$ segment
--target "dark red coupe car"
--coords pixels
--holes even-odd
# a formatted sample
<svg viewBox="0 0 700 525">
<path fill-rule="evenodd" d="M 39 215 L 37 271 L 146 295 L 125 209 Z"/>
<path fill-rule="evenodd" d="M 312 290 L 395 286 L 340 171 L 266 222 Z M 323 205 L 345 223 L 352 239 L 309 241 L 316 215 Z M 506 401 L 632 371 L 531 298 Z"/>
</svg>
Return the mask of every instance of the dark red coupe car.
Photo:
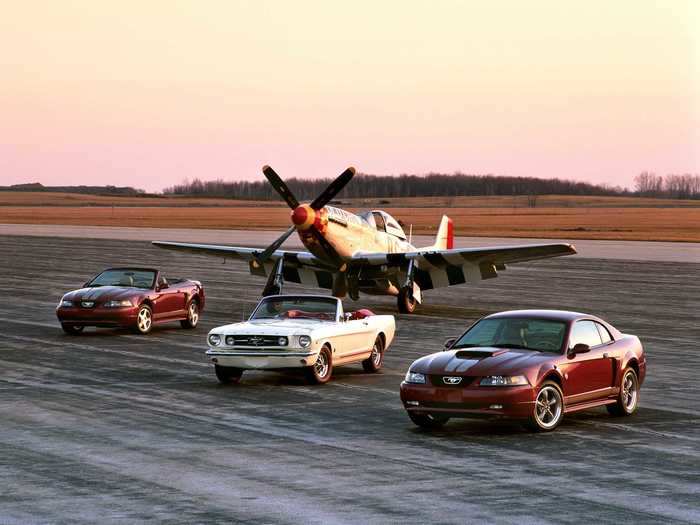
<svg viewBox="0 0 700 525">
<path fill-rule="evenodd" d="M 64 331 L 70 334 L 79 334 L 86 326 L 107 327 L 129 327 L 142 334 L 149 333 L 154 323 L 180 321 L 183 328 L 195 328 L 205 304 L 205 293 L 201 282 L 181 279 L 166 278 L 157 269 L 143 268 L 109 268 L 84 284 L 82 288 L 68 293 L 63 296 L 56 309 L 56 313 Z"/>
<path fill-rule="evenodd" d="M 621 333 L 608 323 L 597 317 L 581 313 L 547 310 L 523 310 L 498 313 L 480 319 L 459 337 L 446 341 L 446 350 L 423 357 L 411 365 L 401 386 L 401 398 L 410 418 L 416 425 L 426 428 L 439 428 L 451 418 L 478 416 L 503 416 L 522 419 L 533 431 L 550 431 L 557 427 L 565 414 L 604 405 L 611 414 L 622 416 L 634 414 L 639 402 L 639 390 L 646 373 L 646 359 L 642 345 L 636 336 Z"/>
</svg>

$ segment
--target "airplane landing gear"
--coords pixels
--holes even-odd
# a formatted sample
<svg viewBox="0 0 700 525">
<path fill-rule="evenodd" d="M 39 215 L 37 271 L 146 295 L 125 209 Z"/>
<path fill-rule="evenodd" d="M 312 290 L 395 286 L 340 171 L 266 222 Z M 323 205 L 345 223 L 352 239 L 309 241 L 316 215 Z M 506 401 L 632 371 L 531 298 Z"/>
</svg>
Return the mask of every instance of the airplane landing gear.
<svg viewBox="0 0 700 525">
<path fill-rule="evenodd" d="M 283 274 L 283 258 L 279 258 L 276 262 L 264 288 L 262 294 L 263 297 L 274 295 L 278 295 L 282 293 L 284 281 Z"/>
<path fill-rule="evenodd" d="M 404 287 L 399 291 L 398 300 L 397 298 L 399 312 L 402 313 L 410 314 L 414 312 L 418 303 L 416 299 L 413 294 L 413 290 L 408 287 Z"/>
</svg>

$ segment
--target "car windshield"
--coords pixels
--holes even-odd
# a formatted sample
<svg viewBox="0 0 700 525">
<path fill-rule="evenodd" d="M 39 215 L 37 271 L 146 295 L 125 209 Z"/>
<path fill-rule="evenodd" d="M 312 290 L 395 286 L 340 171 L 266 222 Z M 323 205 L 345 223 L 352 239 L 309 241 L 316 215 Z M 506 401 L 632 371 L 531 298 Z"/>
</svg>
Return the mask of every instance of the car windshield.
<svg viewBox="0 0 700 525">
<path fill-rule="evenodd" d="M 86 287 L 113 286 L 131 287 L 148 289 L 152 288 L 155 278 L 156 272 L 149 270 L 115 269 L 111 269 L 101 273 L 88 283 Z"/>
<path fill-rule="evenodd" d="M 251 316 L 250 320 L 271 319 L 309 319 L 329 321 L 336 321 L 337 300 L 333 298 L 305 297 L 300 296 L 298 297 L 272 297 L 262 300 Z"/>
<path fill-rule="evenodd" d="M 482 346 L 533 350 L 542 352 L 559 353 L 562 349 L 566 326 L 565 322 L 552 320 L 529 318 L 497 318 L 495 319 L 484 319 L 478 322 L 465 333 L 451 348 L 455 349 Z"/>
</svg>

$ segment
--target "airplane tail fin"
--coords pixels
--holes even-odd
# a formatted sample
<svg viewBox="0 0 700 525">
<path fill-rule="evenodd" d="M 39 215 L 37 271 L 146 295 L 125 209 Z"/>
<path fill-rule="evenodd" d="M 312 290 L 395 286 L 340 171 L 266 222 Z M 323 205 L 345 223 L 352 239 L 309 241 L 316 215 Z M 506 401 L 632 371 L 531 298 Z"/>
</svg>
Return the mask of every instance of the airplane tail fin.
<svg viewBox="0 0 700 525">
<path fill-rule="evenodd" d="M 452 219 L 445 215 L 443 215 L 439 226 L 435 241 L 435 243 L 432 248 L 441 250 L 448 249 L 452 249 L 454 246 L 454 240 L 453 223 Z"/>
</svg>

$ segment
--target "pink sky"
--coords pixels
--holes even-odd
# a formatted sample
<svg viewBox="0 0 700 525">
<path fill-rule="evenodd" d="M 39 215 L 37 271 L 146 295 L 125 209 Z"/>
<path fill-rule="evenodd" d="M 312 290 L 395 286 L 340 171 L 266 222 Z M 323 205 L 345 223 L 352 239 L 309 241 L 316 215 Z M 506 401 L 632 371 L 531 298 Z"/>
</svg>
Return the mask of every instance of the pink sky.
<svg viewBox="0 0 700 525">
<path fill-rule="evenodd" d="M 46 184 L 115 184 L 157 190 L 187 178 L 259 179 L 261 165 L 269 163 L 283 176 L 334 176 L 351 164 L 363 172 L 382 174 L 441 172 L 489 173 L 570 178 L 629 186 L 639 171 L 700 173 L 700 1 L 653 2 L 640 0 L 557 2 L 450 2 L 364 1 L 340 2 L 129 1 L 112 3 L 64 0 L 60 2 L 15 2 L 4 7 L 0 26 L 0 185 L 36 181 Z"/>
</svg>

